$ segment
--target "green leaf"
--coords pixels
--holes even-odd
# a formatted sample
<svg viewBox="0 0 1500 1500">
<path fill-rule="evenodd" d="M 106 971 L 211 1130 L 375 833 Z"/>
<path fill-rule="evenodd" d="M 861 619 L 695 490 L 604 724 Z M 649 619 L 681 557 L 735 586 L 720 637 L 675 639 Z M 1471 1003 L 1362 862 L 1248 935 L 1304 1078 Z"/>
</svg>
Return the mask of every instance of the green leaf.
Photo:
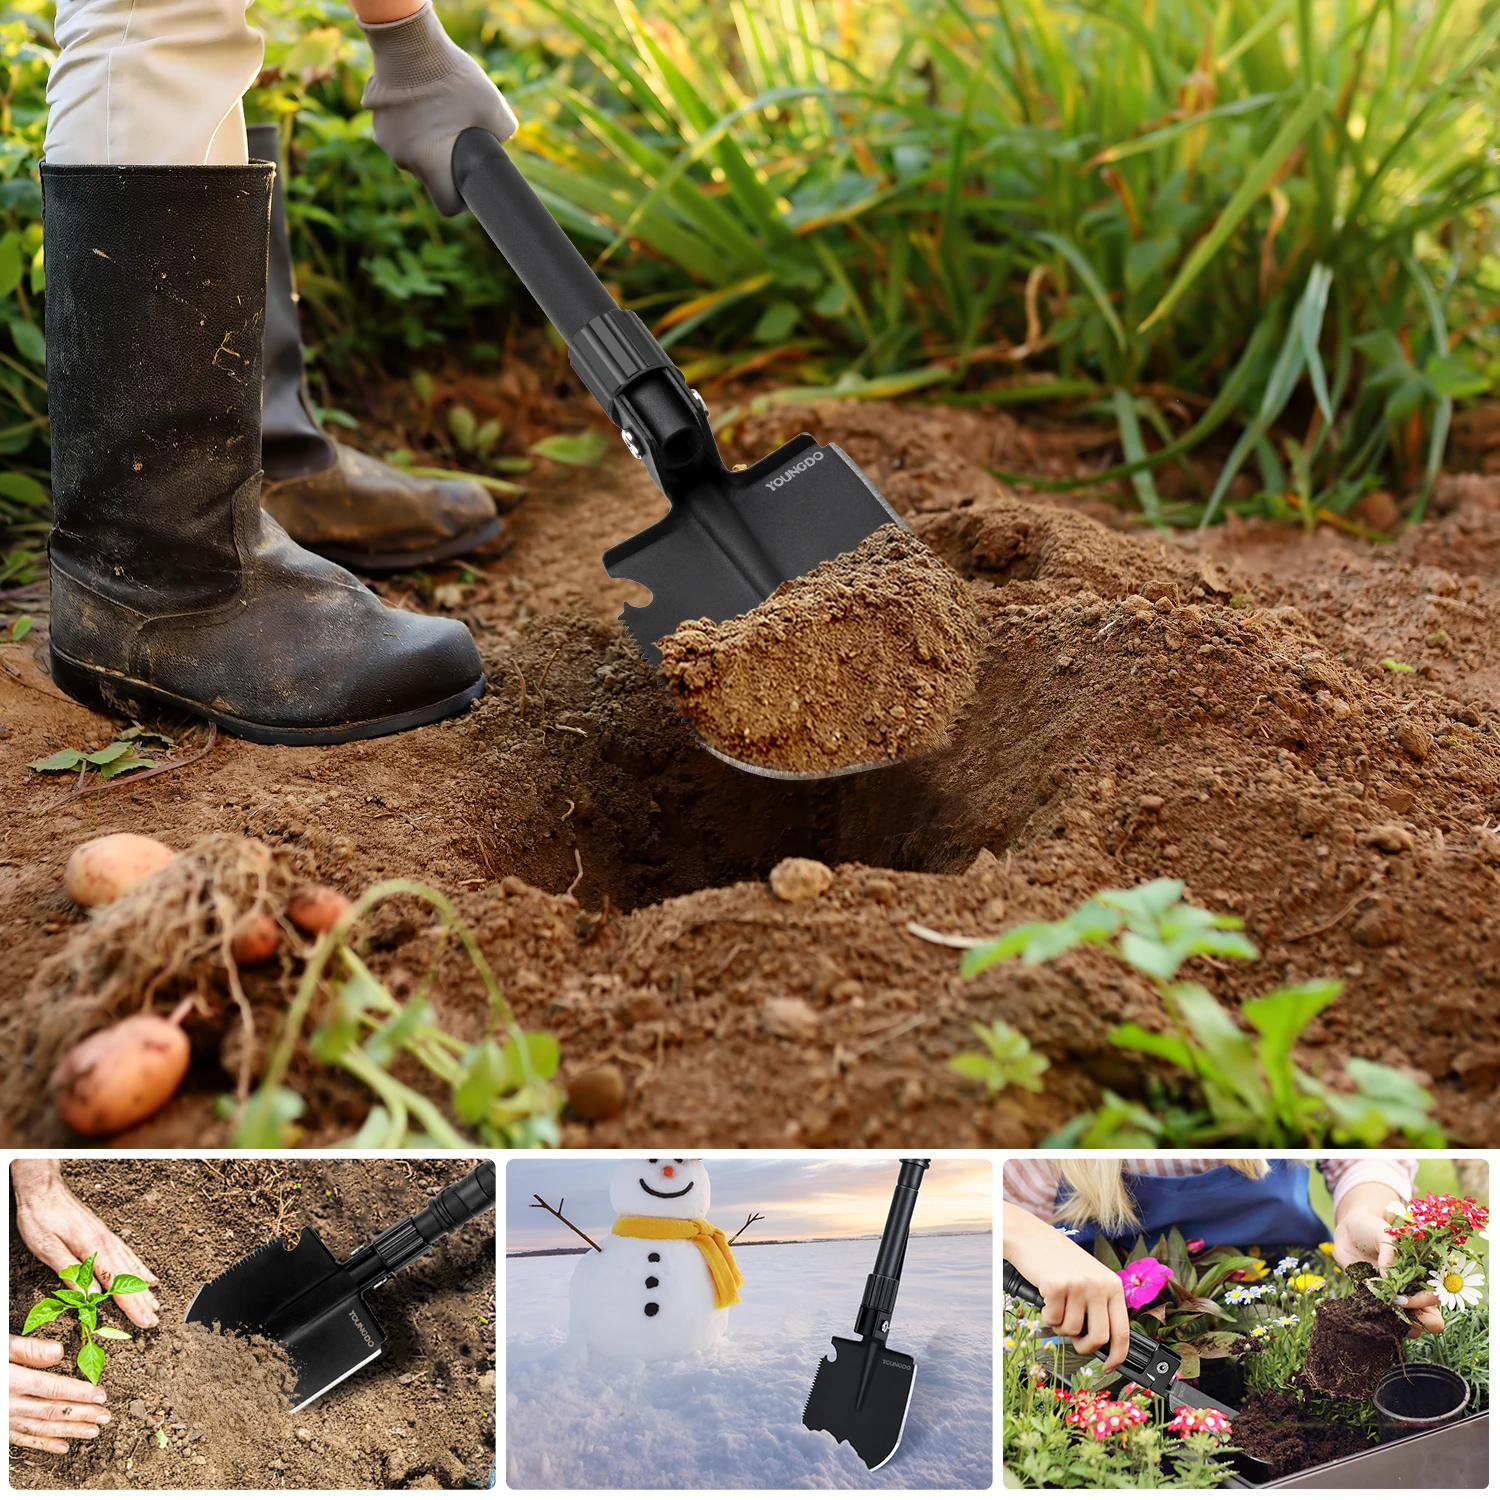
<svg viewBox="0 0 1500 1500">
<path fill-rule="evenodd" d="M 1163 943 L 1154 938 L 1132 931 L 1122 934 L 1119 943 L 1120 956 L 1129 964 L 1143 973 L 1164 982 L 1173 979 L 1185 955 L 1174 946 Z"/>
<path fill-rule="evenodd" d="M 754 340 L 761 343 L 774 344 L 782 342 L 792 331 L 801 317 L 801 309 L 794 303 L 784 300 L 771 303 L 762 314 L 752 334 Z"/>
<path fill-rule="evenodd" d="M 262 1087 L 252 1093 L 240 1111 L 229 1142 L 232 1147 L 255 1149 L 278 1149 L 286 1143 L 287 1128 L 304 1112 L 305 1104 L 300 1095 L 283 1086 L 269 1091 Z"/>
<path fill-rule="evenodd" d="M 139 770 L 155 768 L 159 763 L 153 759 L 131 754 L 114 761 L 100 771 L 99 780 L 106 781 Z"/>
<path fill-rule="evenodd" d="M 1380 666 L 1386 670 L 1399 674 L 1414 673 L 1416 669 L 1410 665 L 1389 657 L 1381 660 Z"/>
<path fill-rule="evenodd" d="M 529 452 L 565 465 L 591 467 L 598 465 L 606 452 L 606 439 L 599 429 L 591 427 L 579 434 L 553 434 L 530 445 Z"/>
<path fill-rule="evenodd" d="M 1180 879 L 1162 878 L 1128 889 L 1107 889 L 1098 893 L 1094 899 L 1104 905 L 1118 910 L 1128 916 L 1153 926 L 1172 908 L 1180 902 L 1185 886 Z"/>
<path fill-rule="evenodd" d="M 41 330 L 34 325 L 20 318 L 12 318 L 9 324 L 13 342 L 18 352 L 28 359 L 39 365 L 45 364 L 46 352 L 45 340 Z"/>
<path fill-rule="evenodd" d="M 1118 1273 L 1123 1267 L 1111 1244 L 1103 1234 L 1097 1234 L 1092 1251 L 1094 1258 L 1098 1260 L 1109 1269 Z"/>
<path fill-rule="evenodd" d="M 100 750 L 85 754 L 84 758 L 91 766 L 105 766 L 130 752 L 130 745 L 123 741 L 117 740 Z"/>
<path fill-rule="evenodd" d="M 104 1351 L 94 1342 L 85 1342 L 78 1355 L 76 1362 L 79 1370 L 90 1383 L 97 1384 L 103 1372 L 105 1361 Z"/>
<path fill-rule="evenodd" d="M 1427 380 L 1440 395 L 1455 399 L 1462 399 L 1483 394 L 1490 389 L 1491 382 L 1485 375 L 1472 369 L 1461 359 L 1455 356 L 1434 354 L 1424 366 L 1423 373 Z"/>
<path fill-rule="evenodd" d="M 1107 1040 L 1116 1047 L 1138 1051 L 1161 1057 L 1186 1071 L 1194 1071 L 1194 1060 L 1186 1044 L 1177 1037 L 1147 1031 L 1134 1022 L 1125 1023 L 1108 1033 Z"/>
<path fill-rule="evenodd" d="M 343 1144 L 351 1148 L 358 1149 L 384 1148 L 392 1144 L 389 1139 L 393 1123 L 392 1118 L 383 1105 L 375 1104 L 370 1110 L 356 1135 Z"/>
<path fill-rule="evenodd" d="M 1035 937 L 1050 930 L 1054 924 L 1043 922 L 1032 922 L 1017 926 L 993 940 L 970 949 L 964 955 L 960 963 L 959 972 L 961 977 L 971 978 L 1005 959 L 1019 955 Z"/>
<path fill-rule="evenodd" d="M 56 1291 L 53 1295 L 56 1299 L 65 1303 L 71 1307 L 76 1308 L 88 1305 L 88 1297 L 86 1293 L 77 1290 L 64 1289 Z"/>
<path fill-rule="evenodd" d="M 73 1279 L 76 1286 L 85 1293 L 89 1292 L 95 1280 L 95 1273 L 94 1268 L 98 1251 L 90 1254 L 80 1266 L 76 1267 Z"/>
<path fill-rule="evenodd" d="M 19 284 L 23 273 L 23 265 L 19 235 L 12 231 L 0 238 L 0 298 L 9 297 Z"/>
<path fill-rule="evenodd" d="M 15 470 L 0 473 L 0 495 L 29 507 L 44 508 L 50 504 L 50 498 L 45 488 L 36 480 L 29 475 Z"/>
<path fill-rule="evenodd" d="M 1201 1049 L 1200 1067 L 1206 1058 L 1209 1066 L 1201 1069 L 1243 1099 L 1257 1113 L 1264 1112 L 1266 1097 L 1254 1045 L 1250 1037 L 1239 1028 L 1226 1009 L 1201 986 L 1192 982 L 1171 986 L 1168 996 L 1180 1011 L 1186 1025 Z"/>
<path fill-rule="evenodd" d="M 98 1315 L 96 1306 L 91 1304 L 79 1308 L 77 1312 L 80 1325 L 86 1334 L 91 1334 L 97 1326 Z"/>
<path fill-rule="evenodd" d="M 449 428 L 459 446 L 466 451 L 473 451 L 477 426 L 477 420 L 471 410 L 463 406 L 456 406 L 450 409 L 448 416 Z"/>
<path fill-rule="evenodd" d="M 109 1326 L 102 1326 L 95 1329 L 94 1338 L 116 1341 L 131 1341 L 132 1337 L 129 1333 Z"/>
<path fill-rule="evenodd" d="M 475 1124 L 486 1117 L 494 1100 L 511 1085 L 512 1077 L 502 1048 L 491 1037 L 470 1046 L 459 1059 L 459 1076 L 454 1080 L 452 1097 L 454 1112 L 463 1123 Z"/>
<path fill-rule="evenodd" d="M 380 1066 L 387 1066 L 400 1048 L 404 1046 L 418 1028 L 432 1020 L 432 1009 L 425 996 L 419 991 L 402 1008 L 397 1015 L 388 1020 L 365 1040 L 362 1050 Z"/>
<path fill-rule="evenodd" d="M 35 1328 L 51 1322 L 68 1311 L 68 1305 L 56 1297 L 47 1297 L 37 1302 L 28 1312 L 21 1332 L 23 1336 L 30 1334 Z"/>
<path fill-rule="evenodd" d="M 1268 148 L 1248 172 L 1210 231 L 1194 247 L 1170 288 L 1138 329 L 1143 333 L 1170 313 L 1192 284 L 1222 248 L 1261 195 L 1271 184 L 1281 165 L 1332 103 L 1332 95 L 1320 84 L 1315 84 L 1286 119 Z"/>
<path fill-rule="evenodd" d="M 533 1078 L 543 1080 L 553 1078 L 560 1065 L 561 1057 L 560 1044 L 550 1032 L 522 1032 L 525 1051 L 525 1061 Z M 507 1064 L 518 1088 L 527 1077 L 527 1068 L 523 1066 L 521 1045 L 513 1034 L 506 1043 L 504 1051 Z"/>
<path fill-rule="evenodd" d="M 10 636 L 13 643 L 22 641 L 32 629 L 35 623 L 33 617 L 28 614 L 22 614 L 11 625 Z"/>
<path fill-rule="evenodd" d="M 65 749 L 28 764 L 28 768 L 39 773 L 51 773 L 75 770 L 85 761 L 84 753 L 76 749 Z"/>
<path fill-rule="evenodd" d="M 1240 1012 L 1261 1036 L 1259 1055 L 1276 1104 L 1283 1118 L 1290 1120 L 1295 1110 L 1296 1086 L 1291 1057 L 1297 1040 L 1306 1026 L 1342 992 L 1342 982 L 1330 979 L 1318 979 L 1283 988 L 1243 1002 Z"/>
<path fill-rule="evenodd" d="M 119 1273 L 109 1282 L 108 1295 L 113 1297 L 149 1291 L 149 1283 L 142 1278 L 131 1273 Z"/>
<path fill-rule="evenodd" d="M 1046 231 L 1038 231 L 1035 237 L 1043 243 L 1057 250 L 1078 275 L 1122 351 L 1128 347 L 1128 338 L 1109 296 L 1096 271 L 1080 248 L 1065 236 Z"/>
</svg>

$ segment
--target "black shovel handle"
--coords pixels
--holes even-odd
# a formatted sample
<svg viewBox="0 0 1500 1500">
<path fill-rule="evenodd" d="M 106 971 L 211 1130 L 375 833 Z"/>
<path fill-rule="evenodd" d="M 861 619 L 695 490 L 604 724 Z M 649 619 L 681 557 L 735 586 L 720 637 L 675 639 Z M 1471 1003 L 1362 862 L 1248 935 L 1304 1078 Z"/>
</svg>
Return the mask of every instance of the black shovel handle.
<svg viewBox="0 0 1500 1500">
<path fill-rule="evenodd" d="M 496 1170 L 492 1161 L 483 1161 L 460 1180 L 440 1190 L 422 1209 L 387 1229 L 351 1257 L 346 1268 L 360 1290 L 374 1287 L 427 1252 L 438 1239 L 455 1230 L 471 1219 L 496 1206 Z"/>
<path fill-rule="evenodd" d="M 855 1329 L 857 1333 L 883 1342 L 888 1331 L 902 1272 L 911 1222 L 921 1181 L 930 1163 L 929 1159 L 901 1159 L 899 1173 L 873 1270 L 868 1277 Z"/>
<path fill-rule="evenodd" d="M 1038 1289 L 1030 1282 L 1009 1262 L 1005 1261 L 1003 1265 L 1003 1290 L 1006 1295 L 1015 1297 L 1038 1309 L 1043 1308 L 1043 1299 Z"/>
<path fill-rule="evenodd" d="M 564 339 L 571 345 L 582 328 L 598 315 L 616 310 L 615 301 L 520 172 L 498 139 L 481 127 L 470 127 L 457 136 L 452 157 L 453 179 L 465 203 Z"/>
</svg>

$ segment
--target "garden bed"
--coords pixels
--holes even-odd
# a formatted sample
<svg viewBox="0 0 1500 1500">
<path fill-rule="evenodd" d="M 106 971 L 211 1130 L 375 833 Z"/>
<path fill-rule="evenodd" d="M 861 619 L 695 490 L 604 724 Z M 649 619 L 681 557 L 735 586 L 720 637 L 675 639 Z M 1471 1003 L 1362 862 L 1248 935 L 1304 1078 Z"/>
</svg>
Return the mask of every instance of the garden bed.
<svg viewBox="0 0 1500 1500">
<path fill-rule="evenodd" d="M 310 1223 L 341 1258 L 421 1205 L 465 1170 L 460 1160 L 73 1160 L 64 1162 L 63 1177 L 73 1192 L 142 1257 L 159 1278 L 160 1325 L 136 1331 L 108 1303 L 102 1321 L 133 1334 L 130 1343 L 111 1342 L 102 1382 L 112 1419 L 93 1442 L 73 1442 L 66 1456 L 11 1450 L 10 1483 L 20 1489 L 449 1488 L 485 1485 L 495 1461 L 494 1223 L 486 1217 L 466 1225 L 368 1297 L 387 1335 L 382 1356 L 295 1415 L 284 1393 L 286 1365 L 277 1351 L 182 1322 L 196 1289 L 276 1235 L 293 1235 Z M 11 1220 L 10 1327 L 18 1333 L 28 1310 L 57 1280 L 22 1244 Z M 64 1336 L 68 1366 L 77 1350 L 76 1330 Z"/>
<path fill-rule="evenodd" d="M 1399 1065 L 1434 1092 L 1437 1118 L 1455 1141 L 1490 1141 L 1499 1128 L 1500 1020 L 1481 998 L 1500 978 L 1500 734 L 1500 480 L 1444 478 L 1431 519 L 1394 545 L 1244 522 L 1167 542 L 1125 524 L 1101 495 L 1066 503 L 1009 493 L 985 467 L 1076 472 L 1079 436 L 939 407 L 826 402 L 814 411 L 775 405 L 741 422 L 731 445 L 738 460 L 806 427 L 847 447 L 918 533 L 969 581 L 990 636 L 979 689 L 949 748 L 921 761 L 824 785 L 767 781 L 740 773 L 701 750 L 613 617 L 639 591 L 604 575 L 598 553 L 657 516 L 661 499 L 624 453 L 595 470 L 555 469 L 512 517 L 516 545 L 505 557 L 380 586 L 391 600 L 458 613 L 476 630 L 491 692 L 466 718 L 381 742 L 290 750 L 224 740 L 182 772 L 48 810 L 68 789 L 24 768 L 59 746 L 106 743 L 115 730 L 51 689 L 27 641 L 0 649 L 0 803 L 4 803 L 0 992 L 16 994 L 83 919 L 60 890 L 67 849 L 93 834 L 128 828 L 184 848 L 212 830 L 249 834 L 282 850 L 299 873 L 356 893 L 383 876 L 416 875 L 455 896 L 522 1022 L 558 1035 L 565 1078 L 607 1063 L 624 1077 L 624 1107 L 596 1125 L 569 1118 L 570 1145 L 694 1139 L 717 1145 L 1032 1144 L 1112 1088 L 1138 1088 L 1140 1067 L 1104 1040 L 1118 1023 L 1166 1024 L 1153 990 L 1101 954 L 1084 951 L 1035 970 L 1004 964 L 963 982 L 955 953 L 910 929 L 974 935 L 1066 912 L 1095 890 L 1172 874 L 1198 903 L 1240 916 L 1262 956 L 1253 965 L 1188 968 L 1229 1001 L 1296 979 L 1334 975 L 1346 991 L 1304 1034 L 1299 1063 L 1335 1080 L 1351 1055 Z M 1043 1095 L 993 1103 L 946 1065 L 979 1020 L 1016 1025 L 1051 1062 Z M 224 1139 L 211 1105 L 232 1079 L 201 1044 L 184 1095 L 129 1140 L 176 1146 Z M 371 962 L 400 998 L 428 967 L 431 917 L 399 904 L 376 924 Z M 363 1088 L 296 1070 L 305 1145 L 344 1138 L 369 1108 Z M 486 1011 L 479 983 L 456 956 L 444 962 L 433 997 L 441 1021 L 459 1037 L 478 1035 Z M 785 855 L 810 855 L 836 868 L 831 888 L 811 902 L 778 901 L 764 877 Z M 279 972 L 247 973 L 247 991 L 268 1032 L 288 993 Z M 514 416 L 509 396 L 467 385 L 476 413 Z M 39 1100 L 46 1077 L 21 1073 L 11 1086 Z M 62 1140 L 55 1125 L 30 1123 L 25 1138 Z"/>
</svg>

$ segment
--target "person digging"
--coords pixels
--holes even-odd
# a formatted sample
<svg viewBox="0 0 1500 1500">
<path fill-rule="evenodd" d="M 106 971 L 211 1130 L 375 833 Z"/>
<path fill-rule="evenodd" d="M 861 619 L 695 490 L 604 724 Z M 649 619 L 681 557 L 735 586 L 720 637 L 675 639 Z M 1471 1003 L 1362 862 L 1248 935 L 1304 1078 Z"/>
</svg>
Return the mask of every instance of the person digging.
<svg viewBox="0 0 1500 1500">
<path fill-rule="evenodd" d="M 421 483 L 331 442 L 313 417 L 305 395 L 284 217 L 272 160 L 251 157 L 241 99 L 260 71 L 263 41 L 245 22 L 245 0 L 158 0 L 143 9 L 112 0 L 59 0 L 43 166 L 47 358 L 53 482 L 51 670 L 59 687 L 109 715 L 182 710 L 259 743 L 331 744 L 404 730 L 462 712 L 485 688 L 478 650 L 462 623 L 388 608 L 343 565 L 378 571 L 443 560 L 494 540 L 501 526 L 490 498 L 470 483 Z M 505 100 L 476 62 L 451 42 L 427 0 L 352 0 L 375 61 L 365 96 L 378 144 L 422 182 L 445 215 L 462 211 L 450 164 L 454 139 L 471 126 L 508 139 L 517 124 Z M 272 157 L 272 130 L 256 130 L 255 149 Z"/>
<path fill-rule="evenodd" d="M 147 1266 L 65 1186 L 56 1160 L 29 1159 L 12 1162 L 11 1177 L 17 1232 L 32 1254 L 56 1272 L 96 1254 L 95 1267 L 112 1280 L 120 1272 L 129 1272 L 154 1285 L 157 1279 Z M 87 1381 L 49 1372 L 65 1358 L 62 1344 L 56 1340 L 9 1336 L 9 1443 L 18 1447 L 59 1454 L 67 1453 L 69 1440 L 92 1440 L 111 1419 L 104 1389 Z M 152 1328 L 159 1322 L 159 1303 L 153 1292 L 143 1291 L 114 1298 L 122 1313 L 140 1328 Z"/>
</svg>

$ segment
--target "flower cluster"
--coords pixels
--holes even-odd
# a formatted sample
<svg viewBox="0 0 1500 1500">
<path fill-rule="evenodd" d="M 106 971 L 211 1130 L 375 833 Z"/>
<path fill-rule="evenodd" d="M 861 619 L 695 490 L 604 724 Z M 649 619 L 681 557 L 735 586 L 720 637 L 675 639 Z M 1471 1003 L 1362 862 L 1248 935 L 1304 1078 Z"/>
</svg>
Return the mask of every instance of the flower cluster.
<svg viewBox="0 0 1500 1500">
<path fill-rule="evenodd" d="M 1231 1305 L 1237 1305 L 1261 1299 L 1266 1294 L 1266 1288 L 1262 1286 L 1241 1283 L 1230 1287 L 1224 1294 L 1225 1303 Z"/>
<path fill-rule="evenodd" d="M 1106 1394 L 1093 1392 L 1079 1392 L 1072 1400 L 1064 1421 L 1082 1430 L 1089 1437 L 1102 1441 L 1123 1435 L 1131 1428 L 1148 1422 L 1147 1412 L 1134 1401 L 1115 1399 Z"/>
<path fill-rule="evenodd" d="M 1408 1204 L 1393 1201 L 1386 1210 L 1394 1221 L 1387 1233 L 1395 1245 L 1396 1261 L 1381 1284 L 1371 1284 L 1378 1296 L 1390 1297 L 1423 1281 L 1438 1297 L 1441 1307 L 1451 1311 L 1475 1306 L 1481 1299 L 1484 1276 L 1480 1263 L 1461 1251 L 1471 1237 L 1484 1235 L 1488 1221 L 1488 1209 L 1469 1198 L 1435 1192 Z"/>
<path fill-rule="evenodd" d="M 1222 1442 L 1228 1442 L 1232 1436 L 1232 1425 L 1228 1417 L 1222 1412 L 1211 1408 L 1197 1409 L 1185 1407 L 1178 1410 L 1167 1424 L 1168 1430 L 1183 1437 L 1196 1433 L 1207 1434 Z"/>
</svg>

